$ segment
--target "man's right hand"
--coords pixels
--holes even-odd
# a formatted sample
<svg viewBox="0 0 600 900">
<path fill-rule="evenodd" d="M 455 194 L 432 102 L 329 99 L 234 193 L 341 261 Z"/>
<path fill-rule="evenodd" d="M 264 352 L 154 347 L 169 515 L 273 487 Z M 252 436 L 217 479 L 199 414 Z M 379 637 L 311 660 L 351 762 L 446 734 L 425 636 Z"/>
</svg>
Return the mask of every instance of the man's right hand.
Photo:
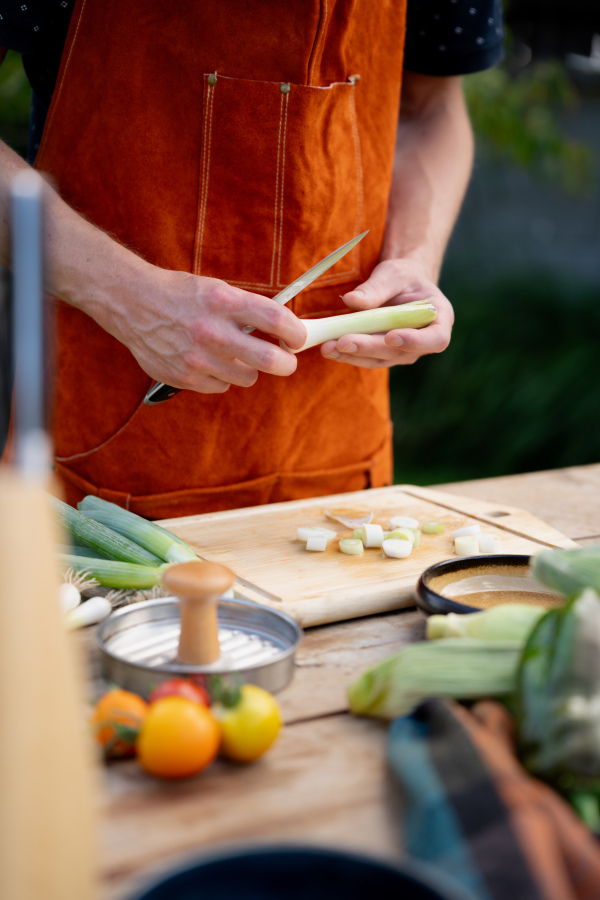
<svg viewBox="0 0 600 900">
<path fill-rule="evenodd" d="M 88 315 L 129 349 L 143 370 L 152 378 L 174 387 L 205 393 L 223 393 L 232 384 L 244 387 L 253 386 L 260 372 L 281 376 L 291 375 L 297 367 L 297 358 L 273 343 L 243 331 L 246 326 L 252 326 L 295 349 L 300 347 L 306 338 L 305 326 L 290 310 L 271 299 L 235 288 L 220 280 L 159 268 L 142 259 L 70 208 L 50 186 L 45 187 L 45 248 L 48 291 Z M 10 266 L 10 188 L 16 173 L 29 166 L 0 140 L 0 263 Z"/>
<path fill-rule="evenodd" d="M 280 376 L 292 375 L 297 365 L 297 358 L 275 344 L 243 331 L 246 326 L 251 326 L 295 348 L 300 347 L 306 338 L 306 330 L 303 324 L 290 310 L 271 299 L 233 287 L 221 280 L 161 269 L 140 261 L 140 271 L 134 281 L 123 284 L 121 290 L 114 292 L 108 303 L 88 302 L 85 310 L 107 331 L 128 347 L 143 370 L 154 379 L 174 387 L 205 393 L 223 393 L 232 384 L 248 388 L 256 382 L 259 372 Z"/>
</svg>

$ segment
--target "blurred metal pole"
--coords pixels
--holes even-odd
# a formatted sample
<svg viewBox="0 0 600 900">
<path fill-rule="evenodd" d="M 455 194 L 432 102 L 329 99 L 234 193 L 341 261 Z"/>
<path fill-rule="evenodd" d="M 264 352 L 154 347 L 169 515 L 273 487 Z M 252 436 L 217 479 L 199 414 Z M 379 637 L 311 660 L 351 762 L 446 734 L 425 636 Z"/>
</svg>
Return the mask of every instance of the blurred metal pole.
<svg viewBox="0 0 600 900">
<path fill-rule="evenodd" d="M 0 265 L 0 455 L 3 452 L 8 434 L 13 379 L 11 303 L 10 302 L 10 272 Z"/>
<path fill-rule="evenodd" d="M 12 198 L 13 314 L 13 342 L 16 376 L 14 399 L 15 456 L 17 466 L 26 476 L 43 477 L 47 474 L 48 458 L 48 440 L 45 433 L 44 388 L 43 271 L 42 232 L 42 178 L 31 169 L 18 174 L 13 183 Z"/>
</svg>

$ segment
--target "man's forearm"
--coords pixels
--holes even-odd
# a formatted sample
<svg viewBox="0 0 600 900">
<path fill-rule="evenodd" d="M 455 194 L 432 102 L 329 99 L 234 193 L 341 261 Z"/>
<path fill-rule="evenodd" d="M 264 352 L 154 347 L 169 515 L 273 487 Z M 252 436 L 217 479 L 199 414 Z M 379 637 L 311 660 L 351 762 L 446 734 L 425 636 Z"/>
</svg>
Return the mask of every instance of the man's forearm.
<svg viewBox="0 0 600 900">
<path fill-rule="evenodd" d="M 421 263 L 431 279 L 437 282 L 445 249 L 460 208 L 471 171 L 473 156 L 473 136 L 463 96 L 460 78 L 437 78 L 405 72 L 393 175 L 388 208 L 388 215 L 381 259 L 411 258 Z"/>
</svg>

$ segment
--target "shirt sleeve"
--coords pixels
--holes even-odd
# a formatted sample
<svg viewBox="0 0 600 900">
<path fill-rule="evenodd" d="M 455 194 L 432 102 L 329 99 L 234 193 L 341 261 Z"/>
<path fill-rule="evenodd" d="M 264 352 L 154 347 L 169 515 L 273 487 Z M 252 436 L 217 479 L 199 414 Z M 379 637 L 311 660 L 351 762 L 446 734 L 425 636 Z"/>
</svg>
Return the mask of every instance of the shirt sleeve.
<svg viewBox="0 0 600 900">
<path fill-rule="evenodd" d="M 434 76 L 451 76 L 464 75 L 490 68 L 502 60 L 504 31 L 502 9 L 500 0 L 408 0 L 404 68 L 415 73 Z"/>
</svg>

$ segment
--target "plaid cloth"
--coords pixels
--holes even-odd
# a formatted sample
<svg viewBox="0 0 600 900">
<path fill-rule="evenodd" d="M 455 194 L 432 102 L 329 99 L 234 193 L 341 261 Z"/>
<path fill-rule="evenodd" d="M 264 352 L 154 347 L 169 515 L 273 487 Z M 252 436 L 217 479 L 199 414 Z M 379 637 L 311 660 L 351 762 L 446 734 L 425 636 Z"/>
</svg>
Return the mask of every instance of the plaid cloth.
<svg viewBox="0 0 600 900">
<path fill-rule="evenodd" d="M 564 800 L 546 785 L 527 774 L 515 757 L 513 720 L 505 708 L 489 700 L 477 704 L 470 713 L 457 703 L 434 700 L 422 704 L 411 716 L 398 719 L 391 726 L 389 740 L 389 761 L 402 786 L 405 845 L 409 854 L 446 871 L 482 900 L 600 900 L 600 846 Z"/>
</svg>

